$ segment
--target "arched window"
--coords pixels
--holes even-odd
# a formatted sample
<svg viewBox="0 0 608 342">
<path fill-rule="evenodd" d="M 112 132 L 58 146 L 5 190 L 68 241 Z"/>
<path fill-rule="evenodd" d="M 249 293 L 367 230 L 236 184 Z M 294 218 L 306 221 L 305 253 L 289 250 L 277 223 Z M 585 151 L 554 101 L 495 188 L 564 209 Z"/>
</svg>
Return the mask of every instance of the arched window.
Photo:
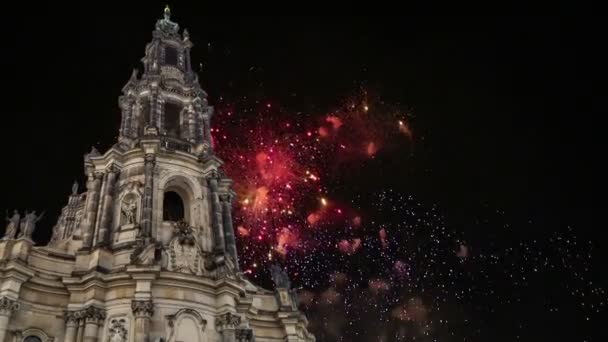
<svg viewBox="0 0 608 342">
<path fill-rule="evenodd" d="M 23 341 L 26 342 L 42 342 L 42 341 L 39 337 L 35 336 L 30 336 L 26 337 Z"/>
<path fill-rule="evenodd" d="M 163 220 L 176 222 L 184 219 L 184 203 L 180 195 L 173 191 L 165 192 L 163 202 Z"/>
<path fill-rule="evenodd" d="M 182 107 L 178 104 L 170 102 L 165 102 L 165 108 L 164 119 L 165 117 L 164 127 L 168 135 L 174 136 L 176 137 L 180 137 L 180 128 L 181 124 L 180 119 L 180 114 Z"/>
</svg>

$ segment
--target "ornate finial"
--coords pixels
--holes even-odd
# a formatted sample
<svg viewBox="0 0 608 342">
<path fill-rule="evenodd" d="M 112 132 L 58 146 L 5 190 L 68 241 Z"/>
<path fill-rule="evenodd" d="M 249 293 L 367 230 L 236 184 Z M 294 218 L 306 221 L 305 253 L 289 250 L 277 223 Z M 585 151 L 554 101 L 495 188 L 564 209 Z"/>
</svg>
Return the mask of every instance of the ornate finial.
<svg viewBox="0 0 608 342">
<path fill-rule="evenodd" d="M 184 41 L 188 41 L 190 36 L 189 37 L 189 33 L 187 29 L 184 29 L 183 34 L 183 39 Z"/>
<path fill-rule="evenodd" d="M 170 18 L 171 13 L 169 5 L 167 4 L 164 10 L 164 16 L 165 20 L 169 20 Z"/>
</svg>

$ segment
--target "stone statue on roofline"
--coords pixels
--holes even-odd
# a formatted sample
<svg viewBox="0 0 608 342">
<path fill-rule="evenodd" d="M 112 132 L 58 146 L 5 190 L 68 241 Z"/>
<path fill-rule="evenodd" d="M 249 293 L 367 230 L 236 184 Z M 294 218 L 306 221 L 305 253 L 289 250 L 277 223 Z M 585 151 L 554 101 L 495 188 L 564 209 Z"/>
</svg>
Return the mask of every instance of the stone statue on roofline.
<svg viewBox="0 0 608 342">
<path fill-rule="evenodd" d="M 14 239 L 16 235 L 19 228 L 21 218 L 19 212 L 15 208 L 13 215 L 9 218 L 8 216 L 4 219 L 8 222 L 3 239 Z"/>
<path fill-rule="evenodd" d="M 275 285 L 276 288 L 285 288 L 289 289 L 291 286 L 291 282 L 287 273 L 282 267 L 276 264 L 272 264 L 270 267 L 271 276 Z"/>
<path fill-rule="evenodd" d="M 19 238 L 24 238 L 31 239 L 32 235 L 35 230 L 35 226 L 37 222 L 41 220 L 44 215 L 44 212 L 37 216 L 35 210 L 31 212 L 26 212 L 24 219 L 21 223 L 21 230 L 19 234 Z"/>
</svg>

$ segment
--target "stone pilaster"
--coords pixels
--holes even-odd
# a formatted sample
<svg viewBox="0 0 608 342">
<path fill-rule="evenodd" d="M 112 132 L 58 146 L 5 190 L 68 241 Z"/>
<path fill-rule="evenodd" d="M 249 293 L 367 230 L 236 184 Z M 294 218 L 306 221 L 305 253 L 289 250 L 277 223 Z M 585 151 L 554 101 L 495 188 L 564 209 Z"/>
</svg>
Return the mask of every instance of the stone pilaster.
<svg viewBox="0 0 608 342">
<path fill-rule="evenodd" d="M 191 143 L 195 143 L 196 141 L 196 118 L 195 120 L 196 112 L 195 114 L 194 109 L 191 105 L 188 109 L 187 113 L 188 133 L 188 139 Z"/>
<path fill-rule="evenodd" d="M 76 338 L 76 342 L 83 342 L 84 340 L 85 325 L 85 321 L 79 314 L 79 318 L 77 331 Z"/>
<path fill-rule="evenodd" d="M 209 143 L 211 142 L 210 119 L 208 116 L 204 116 L 203 119 L 203 129 L 204 135 L 203 137 L 205 142 Z"/>
<path fill-rule="evenodd" d="M 69 311 L 65 313 L 65 331 L 64 342 L 76 342 L 78 325 L 79 321 L 79 312 Z"/>
<path fill-rule="evenodd" d="M 232 259 L 235 265 L 235 269 L 239 270 L 238 258 L 235 237 L 232 220 L 232 195 L 228 194 L 225 194 L 220 196 L 221 203 L 222 207 L 223 229 L 225 240 L 226 250 Z"/>
<path fill-rule="evenodd" d="M 93 172 L 89 174 L 87 185 L 87 195 L 83 226 L 83 248 L 90 248 L 92 245 L 94 235 L 95 225 L 97 218 L 97 211 L 100 194 L 101 183 L 104 175 L 99 172 Z"/>
<path fill-rule="evenodd" d="M 237 328 L 241 323 L 241 317 L 230 312 L 226 312 L 228 313 L 223 314 L 216 318 L 215 322 L 216 328 L 221 337 L 220 342 L 235 342 L 239 341 L 236 336 Z"/>
<path fill-rule="evenodd" d="M 111 166 L 107 172 L 106 176 L 105 185 L 103 189 L 103 199 L 101 211 L 101 216 L 96 246 L 105 246 L 109 244 L 109 232 L 111 231 L 112 213 L 114 205 L 113 200 L 115 183 L 119 170 L 115 166 Z"/>
<path fill-rule="evenodd" d="M 121 109 L 122 117 L 121 124 L 119 130 L 119 135 L 122 137 L 130 137 L 130 131 L 129 127 L 132 116 L 132 107 L 131 103 L 132 101 L 124 96 L 119 97 L 119 106 Z"/>
<path fill-rule="evenodd" d="M 155 162 L 155 158 L 154 154 L 146 154 L 145 159 L 144 173 L 145 177 L 143 200 L 142 216 L 141 223 L 141 236 L 145 238 L 151 237 L 152 224 L 153 208 L 153 183 Z"/>
<path fill-rule="evenodd" d="M 149 123 L 148 127 L 156 128 L 158 131 L 158 117 L 157 117 L 159 112 L 158 103 L 159 100 L 158 91 L 155 91 L 150 98 L 150 116 L 148 121 Z"/>
<path fill-rule="evenodd" d="M 15 300 L 11 299 L 7 297 L 1 297 L 0 300 L 0 341 L 4 341 L 6 336 L 7 329 L 8 329 L 11 317 L 15 311 L 19 310 L 20 304 Z"/>
<path fill-rule="evenodd" d="M 90 306 L 83 310 L 81 315 L 85 325 L 84 330 L 83 342 L 97 342 L 98 338 L 98 330 L 100 325 L 104 322 L 106 315 L 105 310 L 92 306 Z"/>
<path fill-rule="evenodd" d="M 218 178 L 213 176 L 208 179 L 208 183 L 210 191 L 210 198 L 209 196 L 211 210 L 212 228 L 214 236 L 214 251 L 219 254 L 223 254 L 225 250 L 225 242 L 222 221 L 222 210 L 219 199 L 218 188 Z"/>
<path fill-rule="evenodd" d="M 154 312 L 154 305 L 152 300 L 132 300 L 132 309 L 135 319 L 135 342 L 149 342 L 149 334 L 151 317 L 153 316 Z"/>
</svg>

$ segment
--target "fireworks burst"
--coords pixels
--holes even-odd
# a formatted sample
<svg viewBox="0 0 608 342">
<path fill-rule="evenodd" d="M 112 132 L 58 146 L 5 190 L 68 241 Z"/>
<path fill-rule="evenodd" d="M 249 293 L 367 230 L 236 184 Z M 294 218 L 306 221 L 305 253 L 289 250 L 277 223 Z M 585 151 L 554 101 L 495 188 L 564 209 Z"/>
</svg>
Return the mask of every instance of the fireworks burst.
<svg viewBox="0 0 608 342">
<path fill-rule="evenodd" d="M 572 273 L 576 265 L 589 270 L 590 254 L 573 253 L 574 234 L 570 230 L 547 238 L 530 241 L 524 238 L 501 247 L 492 242 L 494 237 L 467 236 L 467 231 L 449 229 L 437 205 L 420 203 L 412 196 L 390 189 L 380 189 L 374 194 L 346 196 L 343 172 L 353 173 L 380 154 L 411 153 L 415 133 L 412 129 L 412 119 L 402 110 L 378 100 L 372 102 L 364 91 L 335 108 L 319 114 L 292 113 L 275 103 L 246 100 L 234 103 L 220 103 L 213 133 L 216 151 L 226 163 L 227 174 L 234 178 L 238 200 L 234 218 L 238 236 L 242 267 L 247 275 L 268 285 L 267 265 L 279 259 L 285 264 L 296 284 L 304 287 L 300 294 L 301 304 L 311 318 L 311 327 L 321 341 L 451 340 L 455 337 L 489 339 L 483 320 L 470 318 L 476 315 L 490 315 L 500 310 L 509 311 L 515 306 L 524 311 L 522 290 L 543 279 L 537 275 L 549 272 Z M 605 309 L 606 293 L 602 286 L 590 282 L 588 273 L 577 271 L 575 277 L 564 283 L 565 291 L 581 302 L 587 318 Z M 559 310 L 558 298 L 547 298 L 549 314 Z M 511 332 L 514 339 L 525 332 L 527 323 L 523 322 Z M 508 223 L 503 223 L 506 235 L 513 233 Z M 483 222 L 497 222 L 499 218 L 493 217 Z M 369 327 L 368 320 L 373 320 L 379 324 Z"/>
</svg>

